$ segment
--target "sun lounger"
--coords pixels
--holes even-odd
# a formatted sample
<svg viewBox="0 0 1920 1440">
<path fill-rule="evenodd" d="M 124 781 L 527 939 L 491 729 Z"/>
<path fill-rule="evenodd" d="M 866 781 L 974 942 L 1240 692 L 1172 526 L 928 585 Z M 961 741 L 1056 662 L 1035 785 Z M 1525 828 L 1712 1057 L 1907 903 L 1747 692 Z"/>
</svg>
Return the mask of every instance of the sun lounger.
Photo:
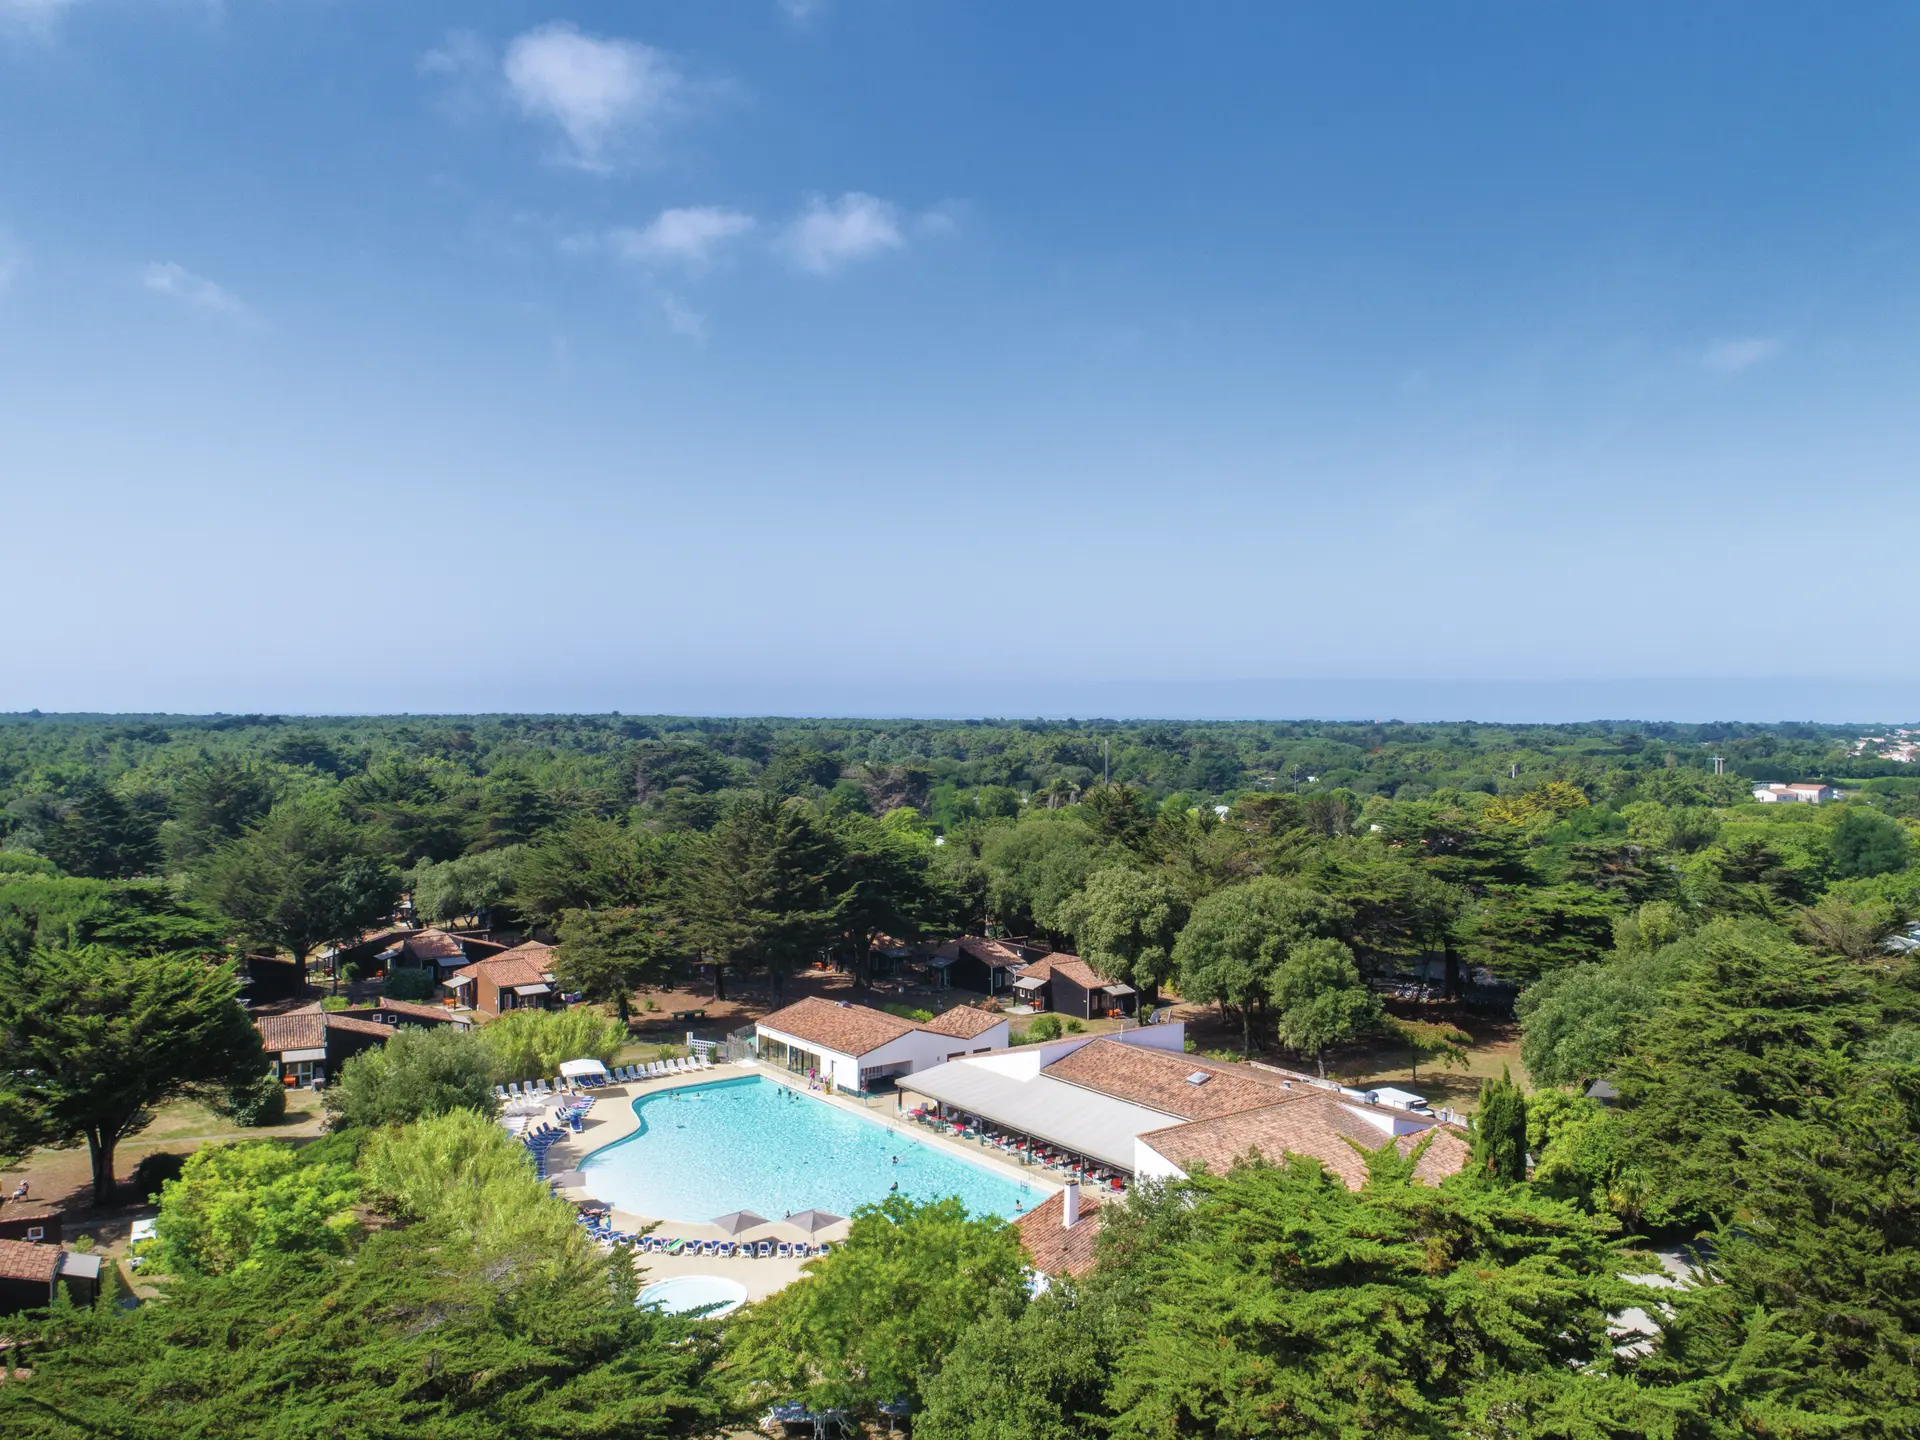
<svg viewBox="0 0 1920 1440">
<path fill-rule="evenodd" d="M 773 1255 L 774 1248 L 771 1242 L 763 1240 L 756 1245 L 755 1253 L 758 1258 L 767 1258 Z"/>
<path fill-rule="evenodd" d="M 623 1083 L 630 1083 L 636 1078 L 634 1067 L 630 1066 L 621 1066 L 618 1072 L 619 1079 Z"/>
<path fill-rule="evenodd" d="M 775 1258 L 788 1259 L 794 1256 L 794 1246 L 787 1242 L 778 1242 L 775 1251 Z"/>
<path fill-rule="evenodd" d="M 707 1054 L 703 1053 L 697 1057 L 697 1062 L 700 1069 L 705 1070 L 709 1070 L 713 1068 L 713 1063 Z"/>
</svg>

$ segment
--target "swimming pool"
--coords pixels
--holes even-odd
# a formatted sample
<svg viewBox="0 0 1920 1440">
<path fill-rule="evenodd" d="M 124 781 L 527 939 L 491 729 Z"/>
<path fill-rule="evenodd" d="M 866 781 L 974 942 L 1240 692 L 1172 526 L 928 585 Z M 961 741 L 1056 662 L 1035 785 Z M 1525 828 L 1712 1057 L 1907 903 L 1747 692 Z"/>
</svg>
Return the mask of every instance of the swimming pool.
<svg viewBox="0 0 1920 1440">
<path fill-rule="evenodd" d="M 733 1312 L 748 1300 L 748 1292 L 745 1286 L 732 1279 L 704 1274 L 673 1277 L 647 1286 L 638 1295 L 635 1304 L 657 1308 L 667 1314 L 680 1314 L 696 1310 L 706 1310 L 706 1318 L 717 1318 Z"/>
<path fill-rule="evenodd" d="M 633 1215 L 683 1223 L 701 1223 L 735 1210 L 752 1210 L 773 1220 L 814 1207 L 845 1216 L 860 1205 L 885 1199 L 892 1186 L 916 1201 L 957 1195 L 971 1212 L 1012 1218 L 1045 1198 L 1045 1191 L 927 1144 L 917 1138 L 755 1075 L 645 1094 L 632 1103 L 640 1126 L 634 1133 L 589 1155 L 580 1164 L 589 1193 Z"/>
</svg>

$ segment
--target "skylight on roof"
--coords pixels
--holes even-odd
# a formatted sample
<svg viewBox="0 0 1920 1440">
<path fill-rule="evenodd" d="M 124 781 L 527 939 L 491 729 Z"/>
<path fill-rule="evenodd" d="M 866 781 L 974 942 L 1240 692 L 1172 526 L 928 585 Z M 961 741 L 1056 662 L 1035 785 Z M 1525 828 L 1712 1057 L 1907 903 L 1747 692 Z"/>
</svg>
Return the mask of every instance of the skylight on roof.
<svg viewBox="0 0 1920 1440">
<path fill-rule="evenodd" d="M 1212 1078 L 1209 1072 L 1201 1071 L 1196 1071 L 1189 1074 L 1186 1078 L 1187 1083 L 1197 1086 L 1205 1084 Z"/>
</svg>

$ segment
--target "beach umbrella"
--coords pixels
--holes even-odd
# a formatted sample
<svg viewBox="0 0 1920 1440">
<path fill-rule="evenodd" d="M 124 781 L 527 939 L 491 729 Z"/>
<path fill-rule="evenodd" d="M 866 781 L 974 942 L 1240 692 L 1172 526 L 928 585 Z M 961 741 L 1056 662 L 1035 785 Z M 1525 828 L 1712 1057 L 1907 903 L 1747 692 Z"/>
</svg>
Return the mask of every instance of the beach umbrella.
<svg viewBox="0 0 1920 1440">
<path fill-rule="evenodd" d="M 788 1217 L 786 1222 L 793 1225 L 809 1235 L 816 1234 L 833 1225 L 840 1223 L 845 1218 L 831 1213 L 816 1209 L 810 1209 Z"/>
<path fill-rule="evenodd" d="M 729 1235 L 737 1237 L 745 1230 L 770 1223 L 767 1218 L 750 1211 L 741 1210 L 716 1217 L 711 1222 Z"/>
</svg>

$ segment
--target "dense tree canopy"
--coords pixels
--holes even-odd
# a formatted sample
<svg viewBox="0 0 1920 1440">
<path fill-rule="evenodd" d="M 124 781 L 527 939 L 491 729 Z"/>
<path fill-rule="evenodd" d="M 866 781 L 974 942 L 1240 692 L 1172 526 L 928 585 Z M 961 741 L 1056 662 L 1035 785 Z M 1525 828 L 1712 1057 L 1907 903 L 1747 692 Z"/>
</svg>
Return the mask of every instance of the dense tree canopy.
<svg viewBox="0 0 1920 1440">
<path fill-rule="evenodd" d="M 233 969 L 192 953 L 144 953 L 91 944 L 80 948 L 37 948 L 20 958 L 0 956 L 0 1153 L 17 1153 L 27 1145 L 88 1143 L 96 1204 L 108 1203 L 115 1192 L 114 1158 L 118 1143 L 153 1119 L 154 1107 L 178 1097 L 218 1099 L 256 1080 L 267 1068 L 259 1037 L 240 1005 Z"/>
</svg>

